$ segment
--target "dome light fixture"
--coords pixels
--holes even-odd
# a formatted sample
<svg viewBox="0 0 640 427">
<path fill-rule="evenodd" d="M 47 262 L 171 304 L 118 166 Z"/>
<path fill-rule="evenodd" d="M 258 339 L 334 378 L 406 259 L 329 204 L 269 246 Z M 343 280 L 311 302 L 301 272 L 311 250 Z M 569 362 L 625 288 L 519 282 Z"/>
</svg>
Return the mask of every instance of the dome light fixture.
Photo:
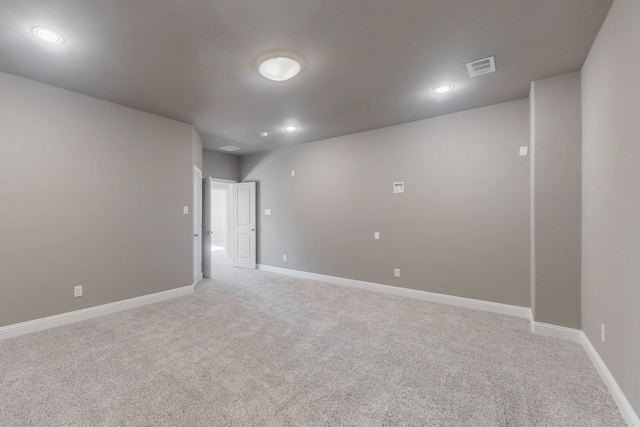
<svg viewBox="0 0 640 427">
<path fill-rule="evenodd" d="M 283 81 L 288 80 L 296 76 L 301 71 L 301 64 L 294 59 L 287 57 L 274 57 L 264 61 L 259 65 L 258 69 L 261 75 L 273 81 Z"/>
<path fill-rule="evenodd" d="M 288 132 L 293 132 L 299 129 L 295 126 L 287 126 L 283 129 Z"/>
<path fill-rule="evenodd" d="M 41 27 L 32 27 L 32 33 L 40 39 L 49 43 L 56 44 L 61 44 L 65 41 L 63 37 L 55 31 Z"/>
<path fill-rule="evenodd" d="M 267 131 L 263 131 L 259 132 L 259 135 L 264 138 L 266 138 L 269 134 L 269 132 Z"/>
<path fill-rule="evenodd" d="M 446 93 L 454 89 L 455 86 L 452 84 L 444 84 L 446 85 L 442 85 L 435 88 L 433 90 L 434 93 L 441 94 Z"/>
</svg>

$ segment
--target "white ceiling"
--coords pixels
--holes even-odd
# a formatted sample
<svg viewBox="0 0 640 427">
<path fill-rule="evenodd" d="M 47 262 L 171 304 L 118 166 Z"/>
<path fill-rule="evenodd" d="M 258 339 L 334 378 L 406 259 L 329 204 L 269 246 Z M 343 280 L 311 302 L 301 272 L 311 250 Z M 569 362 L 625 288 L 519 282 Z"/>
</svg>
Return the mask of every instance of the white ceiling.
<svg viewBox="0 0 640 427">
<path fill-rule="evenodd" d="M 193 124 L 202 136 L 207 150 L 230 144 L 240 147 L 239 155 L 398 124 L 528 96 L 530 81 L 580 69 L 613 0 L 178 0 L 0 0 L 0 70 L 88 95 Z M 287 51 L 303 58 L 303 72 L 288 82 L 273 82 L 257 74 L 258 62 L 267 54 Z M 495 54 L 498 72 L 470 79 L 464 63 Z M 35 25 L 57 30 L 67 41 L 61 45 L 48 45 L 30 34 Z M 457 85 L 453 92 L 436 96 L 431 89 L 445 82 Z M 288 134 L 281 129 L 291 123 L 301 130 Z M 262 129 L 271 132 L 266 139 L 257 135 Z"/>
</svg>

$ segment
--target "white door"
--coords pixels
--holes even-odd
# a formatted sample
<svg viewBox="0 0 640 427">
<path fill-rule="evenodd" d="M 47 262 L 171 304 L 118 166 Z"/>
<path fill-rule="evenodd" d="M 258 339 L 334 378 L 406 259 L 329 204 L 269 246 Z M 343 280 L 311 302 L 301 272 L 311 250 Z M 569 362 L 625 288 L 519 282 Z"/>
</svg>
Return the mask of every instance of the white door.
<svg viewBox="0 0 640 427">
<path fill-rule="evenodd" d="M 202 171 L 198 168 L 194 166 L 193 183 L 193 226 L 194 244 L 193 248 L 194 270 L 194 283 L 197 284 L 202 278 Z"/>
<path fill-rule="evenodd" d="M 211 250 L 212 242 L 212 224 L 211 201 L 211 194 L 212 188 L 211 179 L 208 177 L 204 179 L 203 202 L 203 240 L 202 251 L 203 273 L 204 277 L 210 278 L 212 275 L 211 267 L 212 268 Z"/>
<path fill-rule="evenodd" d="M 256 268 L 256 203 L 255 182 L 249 182 L 245 183 L 231 184 L 233 196 L 233 212 L 232 216 L 233 232 L 233 265 L 237 267 L 252 268 Z"/>
</svg>

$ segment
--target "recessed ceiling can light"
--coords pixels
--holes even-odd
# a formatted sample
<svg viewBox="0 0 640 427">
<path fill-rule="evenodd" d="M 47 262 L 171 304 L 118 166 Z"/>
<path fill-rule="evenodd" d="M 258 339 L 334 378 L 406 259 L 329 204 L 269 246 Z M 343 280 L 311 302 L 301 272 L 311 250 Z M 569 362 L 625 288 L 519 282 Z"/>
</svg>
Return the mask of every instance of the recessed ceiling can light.
<svg viewBox="0 0 640 427">
<path fill-rule="evenodd" d="M 296 76 L 301 71 L 301 66 L 299 62 L 291 58 L 285 57 L 276 57 L 265 60 L 260 64 L 258 69 L 261 75 L 271 80 L 278 81 L 283 81 L 288 80 Z"/>
<path fill-rule="evenodd" d="M 288 132 L 293 132 L 297 130 L 298 128 L 294 126 L 287 126 L 283 129 Z"/>
<path fill-rule="evenodd" d="M 450 91 L 454 89 L 455 86 L 452 84 L 445 84 L 447 85 L 442 85 L 437 87 L 433 89 L 434 92 L 438 94 L 442 94 Z"/>
<path fill-rule="evenodd" d="M 32 33 L 44 41 L 55 44 L 61 44 L 64 42 L 64 38 L 59 34 L 52 30 L 40 27 L 32 27 Z"/>
<path fill-rule="evenodd" d="M 259 131 L 259 135 L 264 138 L 268 136 L 269 134 L 269 132 L 265 131 L 261 131 L 260 133 Z"/>
</svg>

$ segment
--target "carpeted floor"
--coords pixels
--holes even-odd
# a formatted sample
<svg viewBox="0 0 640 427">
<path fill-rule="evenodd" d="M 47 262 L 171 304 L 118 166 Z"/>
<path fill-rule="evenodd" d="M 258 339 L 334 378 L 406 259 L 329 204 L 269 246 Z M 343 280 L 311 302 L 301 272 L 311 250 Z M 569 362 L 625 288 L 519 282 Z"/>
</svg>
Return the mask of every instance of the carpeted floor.
<svg viewBox="0 0 640 427">
<path fill-rule="evenodd" d="M 258 271 L 236 270 L 228 266 L 217 266 L 216 279 L 203 281 L 194 295 L 0 342 L 0 426 L 475 426 L 625 426 L 615 404 L 579 345 L 530 334 L 526 320 L 318 283 Z"/>
</svg>

